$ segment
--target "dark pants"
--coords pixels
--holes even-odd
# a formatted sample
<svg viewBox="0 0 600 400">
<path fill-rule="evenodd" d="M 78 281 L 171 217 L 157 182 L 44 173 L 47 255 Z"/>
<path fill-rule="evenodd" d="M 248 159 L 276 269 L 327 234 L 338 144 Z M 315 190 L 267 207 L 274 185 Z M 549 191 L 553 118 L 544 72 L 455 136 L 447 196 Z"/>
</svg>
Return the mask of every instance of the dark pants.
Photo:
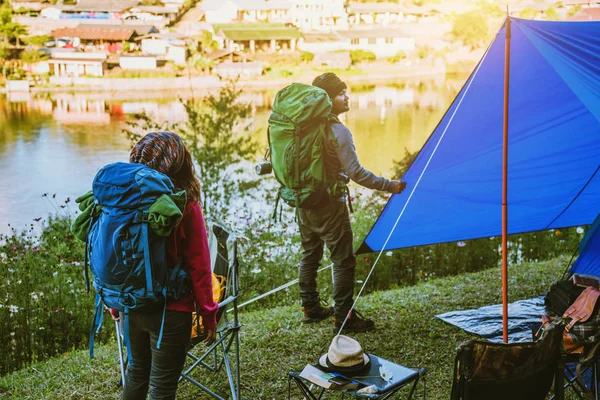
<svg viewBox="0 0 600 400">
<path fill-rule="evenodd" d="M 330 252 L 330 257 L 333 264 L 333 296 L 335 303 L 335 313 L 338 318 L 344 318 L 352 306 L 356 258 L 353 252 L 353 237 L 348 210 L 345 203 L 332 201 L 326 206 L 319 209 L 300 209 L 300 225 L 301 241 L 303 250 L 299 271 L 299 284 L 301 300 L 304 307 L 310 307 L 319 303 L 319 297 L 317 289 L 317 271 L 320 265 L 323 254 L 323 245 L 326 244 Z"/>
<path fill-rule="evenodd" d="M 144 400 L 149 390 L 151 400 L 175 399 L 179 378 L 185 362 L 187 349 L 190 342 L 192 323 L 192 317 L 190 312 L 184 312 L 167 310 L 165 316 L 165 322 L 160 349 L 156 347 L 160 330 L 162 315 L 162 310 L 154 313 L 131 313 L 129 319 L 129 334 L 132 359 L 128 361 L 125 385 L 123 395 L 123 400 Z"/>
</svg>

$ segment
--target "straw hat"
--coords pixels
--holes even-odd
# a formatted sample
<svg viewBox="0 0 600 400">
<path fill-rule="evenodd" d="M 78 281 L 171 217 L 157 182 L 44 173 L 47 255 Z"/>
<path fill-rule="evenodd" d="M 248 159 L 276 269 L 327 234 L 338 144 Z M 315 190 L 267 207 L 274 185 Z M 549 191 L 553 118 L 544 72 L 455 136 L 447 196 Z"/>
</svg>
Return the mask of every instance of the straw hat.
<svg viewBox="0 0 600 400">
<path fill-rule="evenodd" d="M 370 362 L 369 356 L 363 352 L 361 345 L 356 340 L 344 335 L 336 335 L 333 339 L 329 348 L 328 352 L 322 355 L 319 360 L 319 366 L 326 370 L 347 373 L 358 372 L 365 368 Z"/>
</svg>

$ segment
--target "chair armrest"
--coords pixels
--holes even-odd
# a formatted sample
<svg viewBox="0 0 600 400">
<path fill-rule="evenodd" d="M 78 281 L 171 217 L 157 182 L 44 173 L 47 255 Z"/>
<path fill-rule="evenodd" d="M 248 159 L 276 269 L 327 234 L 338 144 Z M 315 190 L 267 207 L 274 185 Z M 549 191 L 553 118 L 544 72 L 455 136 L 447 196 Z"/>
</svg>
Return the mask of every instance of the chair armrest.
<svg viewBox="0 0 600 400">
<path fill-rule="evenodd" d="M 218 308 L 220 309 L 231 303 L 236 300 L 237 300 L 238 296 L 229 296 L 229 297 L 223 300 L 222 302 L 218 303 Z"/>
</svg>

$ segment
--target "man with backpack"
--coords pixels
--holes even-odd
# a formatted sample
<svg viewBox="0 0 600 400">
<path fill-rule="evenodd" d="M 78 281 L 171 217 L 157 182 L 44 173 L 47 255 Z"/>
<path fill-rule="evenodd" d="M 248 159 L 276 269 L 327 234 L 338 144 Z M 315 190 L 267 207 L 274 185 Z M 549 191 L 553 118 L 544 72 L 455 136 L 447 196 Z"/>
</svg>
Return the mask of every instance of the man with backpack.
<svg viewBox="0 0 600 400">
<path fill-rule="evenodd" d="M 365 318 L 356 310 L 352 310 L 356 260 L 353 250 L 353 237 L 347 205 L 347 190 L 342 190 L 330 196 L 329 202 L 325 206 L 313 208 L 299 208 L 299 220 L 302 248 L 302 256 L 299 272 L 299 283 L 304 315 L 304 323 L 317 322 L 335 314 L 335 334 L 341 327 L 350 311 L 342 332 L 363 332 L 372 330 L 375 326 L 373 321 Z M 351 132 L 338 119 L 339 115 L 349 111 L 349 99 L 346 93 L 347 85 L 333 73 L 326 73 L 315 78 L 312 84 L 326 92 L 332 103 L 329 120 L 329 124 L 332 134 L 326 139 L 333 143 L 324 144 L 334 150 L 325 153 L 325 163 L 328 174 L 335 174 L 341 177 L 347 177 L 362 186 L 391 193 L 402 193 L 407 183 L 396 180 L 391 180 L 378 176 L 361 166 L 357 156 Z M 333 296 L 336 307 L 324 307 L 321 303 L 317 290 L 317 271 L 323 255 L 324 243 L 330 249 L 334 278 L 333 287 Z"/>
</svg>

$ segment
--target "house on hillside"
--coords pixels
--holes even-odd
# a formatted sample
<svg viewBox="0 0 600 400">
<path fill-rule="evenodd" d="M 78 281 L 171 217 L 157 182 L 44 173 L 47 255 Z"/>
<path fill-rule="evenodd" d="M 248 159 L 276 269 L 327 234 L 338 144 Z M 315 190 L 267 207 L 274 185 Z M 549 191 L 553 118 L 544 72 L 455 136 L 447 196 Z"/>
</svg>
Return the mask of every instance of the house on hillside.
<svg viewBox="0 0 600 400">
<path fill-rule="evenodd" d="M 236 23 L 232 24 L 213 24 L 214 33 L 223 39 L 225 48 L 231 50 L 248 51 L 253 54 L 257 51 L 262 51 L 272 53 L 280 51 L 295 51 L 298 43 L 302 38 L 302 36 L 297 28 L 286 26 L 282 24 L 253 24 Z"/>
<path fill-rule="evenodd" d="M 123 14 L 128 10 L 138 5 L 140 1 L 134 0 L 78 0 L 76 4 L 71 5 L 61 4 L 56 4 L 49 8 L 59 10 L 58 18 L 63 19 L 85 19 L 98 20 L 121 19 Z M 56 15 L 55 11 L 47 11 L 52 13 Z"/>
<path fill-rule="evenodd" d="M 308 32 L 313 31 L 329 31 L 337 29 L 346 29 L 349 27 L 348 20 L 348 14 L 346 10 L 346 0 L 330 0 L 326 1 L 320 0 L 290 0 L 291 4 L 290 12 L 291 22 L 302 31 Z"/>
<path fill-rule="evenodd" d="M 135 29 L 131 27 L 107 26 L 98 27 L 96 26 L 88 27 L 85 23 L 74 28 L 63 28 L 53 30 L 51 34 L 56 40 L 61 39 L 71 40 L 70 43 L 79 44 L 98 50 L 114 53 L 120 52 L 124 42 L 131 42 L 138 36 Z"/>
<path fill-rule="evenodd" d="M 107 54 L 99 52 L 52 52 L 50 59 L 41 63 L 48 63 L 50 74 L 59 77 L 82 77 L 86 76 L 97 77 L 102 77 L 107 68 Z"/>
<path fill-rule="evenodd" d="M 206 22 L 212 24 L 223 24 L 235 22 L 237 21 L 238 13 L 237 3 L 232 0 L 204 0 L 197 6 L 202 14 L 199 18 L 199 22 Z"/>
<path fill-rule="evenodd" d="M 397 24 L 403 21 L 404 15 L 402 9 L 398 3 L 389 2 L 365 3 L 351 2 L 348 8 L 348 17 L 350 25 L 376 24 L 383 25 Z"/>
<path fill-rule="evenodd" d="M 336 32 L 346 44 L 348 50 L 360 50 L 371 51 L 378 57 L 388 57 L 396 55 L 401 51 L 408 53 L 412 52 L 415 48 L 415 42 L 414 38 L 406 34 L 404 30 L 400 28 L 380 28 L 376 29 L 357 29 L 341 31 Z"/>
<path fill-rule="evenodd" d="M 291 4 L 289 0 L 233 0 L 237 5 L 237 16 L 236 20 L 239 22 L 256 23 L 260 22 L 273 23 L 287 23 L 291 22 L 291 18 L 290 14 Z"/>
<path fill-rule="evenodd" d="M 142 5 L 131 8 L 124 16 L 125 19 L 135 19 L 143 21 L 159 21 L 164 20 L 168 24 L 176 20 L 180 16 L 182 8 L 176 5 L 152 6 L 145 6 Z"/>
<path fill-rule="evenodd" d="M 315 54 L 330 53 L 342 50 L 349 50 L 350 42 L 335 32 L 324 32 L 320 33 L 304 33 L 302 42 L 297 46 L 300 50 L 309 52 Z"/>
<path fill-rule="evenodd" d="M 403 22 L 418 22 L 430 20 L 433 18 L 430 15 L 430 10 L 424 6 L 420 6 L 410 3 L 403 3 L 399 5 L 403 14 Z"/>
<path fill-rule="evenodd" d="M 212 0 L 204 0 L 199 6 L 203 14 L 199 20 L 211 23 L 231 23 L 235 22 L 260 23 L 276 23 L 291 24 L 297 27 L 302 31 L 318 31 L 348 28 L 348 16 L 345 6 L 345 0 Z"/>
<path fill-rule="evenodd" d="M 156 26 L 148 24 L 143 25 L 141 24 L 114 24 L 116 25 L 108 24 L 99 24 L 87 23 L 83 23 L 76 26 L 76 28 L 89 29 L 117 29 L 130 28 L 134 30 L 136 37 L 150 34 L 159 33 L 159 30 Z"/>
<path fill-rule="evenodd" d="M 186 36 L 182 34 L 174 32 L 167 32 L 163 33 L 153 33 L 136 38 L 140 43 L 141 49 L 143 54 L 148 55 L 162 56 L 165 60 L 169 60 L 179 65 L 185 65 L 188 57 L 187 44 L 190 39 Z"/>
</svg>

